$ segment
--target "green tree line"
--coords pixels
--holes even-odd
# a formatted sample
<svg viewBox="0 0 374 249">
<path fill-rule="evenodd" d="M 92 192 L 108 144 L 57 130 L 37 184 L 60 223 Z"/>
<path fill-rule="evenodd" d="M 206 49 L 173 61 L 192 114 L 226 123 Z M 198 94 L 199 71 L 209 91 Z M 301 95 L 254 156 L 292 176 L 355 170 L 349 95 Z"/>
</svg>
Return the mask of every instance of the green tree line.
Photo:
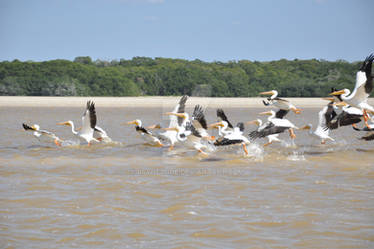
<svg viewBox="0 0 374 249">
<path fill-rule="evenodd" d="M 64 60 L 55 60 L 40 62 L 34 62 L 30 61 L 22 62 L 18 60 L 0 62 L 0 95 L 53 96 L 124 96 L 157 95 L 161 96 L 172 95 L 181 95 L 219 97 L 245 97 L 258 96 L 258 92 L 276 89 L 283 97 L 313 97 L 326 96 L 332 87 L 353 89 L 355 81 L 355 73 L 360 66 L 360 62 L 350 63 L 342 60 L 333 62 L 322 60 L 282 60 L 267 62 L 250 61 L 246 60 L 224 62 L 205 62 L 198 60 L 189 61 L 180 59 L 135 57 L 130 60 L 125 59 L 109 61 L 98 60 L 94 61 L 89 57 L 76 57 L 74 61 Z"/>
</svg>

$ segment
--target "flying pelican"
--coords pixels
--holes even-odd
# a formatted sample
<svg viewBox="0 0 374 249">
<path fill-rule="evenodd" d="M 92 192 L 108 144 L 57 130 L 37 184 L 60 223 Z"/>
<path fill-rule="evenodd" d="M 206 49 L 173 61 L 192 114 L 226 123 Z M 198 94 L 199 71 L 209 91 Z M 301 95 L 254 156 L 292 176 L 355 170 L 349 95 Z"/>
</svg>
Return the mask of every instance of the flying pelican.
<svg viewBox="0 0 374 249">
<path fill-rule="evenodd" d="M 183 142 L 188 147 L 195 149 L 202 154 L 206 155 L 208 154 L 202 150 L 207 148 L 207 143 L 215 139 L 214 136 L 210 136 L 207 131 L 207 123 L 203 111 L 202 107 L 200 105 L 196 105 L 194 109 L 191 122 L 187 122 L 185 126 L 183 131 L 181 131 L 177 127 L 178 136 L 178 140 Z"/>
<path fill-rule="evenodd" d="M 264 128 L 260 130 L 252 131 L 249 135 L 249 137 L 253 140 L 257 138 L 261 138 L 265 137 L 269 135 L 281 133 L 285 131 L 285 130 L 289 130 L 290 136 L 293 140 L 296 136 L 294 133 L 293 129 L 299 129 L 294 124 L 289 121 L 289 120 L 285 119 L 275 118 L 276 114 L 275 112 L 271 110 L 272 111 L 264 112 L 260 113 L 260 115 L 269 115 L 268 122 L 264 123 L 266 124 Z"/>
<path fill-rule="evenodd" d="M 84 140 L 90 145 L 92 141 L 100 142 L 98 139 L 94 138 L 94 130 L 96 126 L 97 117 L 96 116 L 95 106 L 93 102 L 92 101 L 88 101 L 86 107 L 86 109 L 82 117 L 82 128 L 78 131 L 75 130 L 74 122 L 70 120 L 65 122 L 59 123 L 57 124 L 60 125 L 64 125 L 71 126 L 72 132 L 75 135 L 81 139 Z"/>
<path fill-rule="evenodd" d="M 228 119 L 223 110 L 224 109 L 217 109 L 217 110 L 216 114 L 219 121 L 220 122 L 212 124 L 208 127 L 211 128 L 218 128 L 218 133 L 220 137 L 222 137 L 229 134 L 233 132 L 234 128 L 233 126 Z"/>
<path fill-rule="evenodd" d="M 302 130 L 309 130 L 310 135 L 313 135 L 321 139 L 321 144 L 325 144 L 327 139 L 328 140 L 334 141 L 334 139 L 329 136 L 329 129 L 327 125 L 327 122 L 329 118 L 333 115 L 327 113 L 334 111 L 333 108 L 333 102 L 331 102 L 321 110 L 318 115 L 319 119 L 318 120 L 318 125 L 315 131 L 312 131 L 313 127 L 311 123 L 299 129 Z"/>
<path fill-rule="evenodd" d="M 40 130 L 40 126 L 36 124 L 35 124 L 32 126 L 26 125 L 28 124 L 23 123 L 22 125 L 26 132 L 27 131 L 32 131 L 35 138 L 36 138 L 40 141 L 38 142 L 54 142 L 57 146 L 61 146 L 61 144 L 62 140 L 53 133 L 50 132 L 45 130 Z"/>
<path fill-rule="evenodd" d="M 151 134 L 153 133 L 142 126 L 142 121 L 138 119 L 135 120 L 131 121 L 130 121 L 125 124 L 133 124 L 137 125 L 135 127 L 136 130 L 142 137 L 146 142 L 152 144 L 162 147 L 163 145 L 158 137 L 153 134 Z"/>
<path fill-rule="evenodd" d="M 330 115 L 329 111 L 325 114 L 326 118 L 326 126 L 331 130 L 339 128 L 340 126 L 344 126 L 351 125 L 356 128 L 358 127 L 355 125 L 363 120 L 365 120 L 363 111 L 360 109 L 350 106 L 346 106 L 348 105 L 344 102 L 340 102 L 334 105 L 337 107 L 342 106 L 342 112 L 338 115 L 334 112 L 336 111 L 331 111 Z M 328 118 L 331 114 L 332 116 Z"/>
<path fill-rule="evenodd" d="M 217 139 L 214 143 L 215 146 L 219 146 L 238 145 L 242 145 L 244 151 L 246 155 L 248 155 L 248 151 L 247 146 L 251 142 L 243 135 L 244 129 L 244 124 L 241 122 L 239 122 L 236 127 L 234 127 L 233 131 L 225 134 L 221 137 Z M 227 122 L 225 121 L 221 121 L 212 125 L 214 126 L 212 127 L 223 127 L 227 126 Z"/>
<path fill-rule="evenodd" d="M 355 87 L 352 94 L 349 89 L 345 89 L 331 93 L 329 95 L 341 95 L 341 99 L 349 105 L 358 108 L 363 111 L 364 120 L 367 127 L 369 126 L 367 122 L 368 118 L 367 111 L 374 113 L 374 107 L 368 104 L 367 101 L 369 96 L 372 91 L 373 87 L 373 76 L 371 75 L 372 69 L 372 63 L 374 59 L 374 53 L 366 57 L 366 58 L 358 72 L 356 74 L 356 80 Z"/>
<path fill-rule="evenodd" d="M 182 130 L 186 129 L 182 126 L 186 124 L 186 123 L 188 119 L 188 115 L 185 111 L 185 105 L 188 98 L 189 97 L 185 95 L 183 96 L 182 96 L 179 102 L 175 107 L 172 112 L 165 113 L 167 114 L 165 115 L 169 115 L 169 120 L 170 120 L 168 129 L 167 127 L 162 129 L 166 131 L 165 132 L 158 134 L 162 137 L 168 140 L 170 144 L 169 151 L 173 149 L 176 142 L 178 142 L 178 131 L 176 130 Z M 150 127 L 157 127 L 159 126 L 155 125 Z"/>
<path fill-rule="evenodd" d="M 287 100 L 277 97 L 278 95 L 278 91 L 274 90 L 270 90 L 272 91 L 260 92 L 260 95 L 272 95 L 266 99 L 269 101 L 267 102 L 263 100 L 263 102 L 265 106 L 273 105 L 283 110 L 292 110 L 294 113 L 299 114 L 301 113 L 301 109 L 296 108 L 296 107 Z"/>
<path fill-rule="evenodd" d="M 272 134 L 265 137 L 269 140 L 268 141 L 264 146 L 267 146 L 273 143 L 274 142 L 280 142 L 282 141 L 278 138 L 279 134 Z M 258 131 L 260 131 L 265 128 L 267 124 L 263 124 L 263 121 L 260 119 L 255 119 L 257 120 L 253 120 L 246 123 L 249 124 L 254 124 L 258 126 L 257 132 Z"/>
<path fill-rule="evenodd" d="M 209 127 L 212 128 L 217 128 L 219 132 L 219 136 L 220 136 L 214 143 L 215 146 L 241 145 L 242 145 L 244 151 L 246 155 L 248 155 L 248 151 L 246 145 L 250 143 L 250 141 L 243 135 L 244 129 L 244 124 L 241 122 L 238 123 L 236 127 L 234 127 L 228 119 L 223 110 L 224 109 L 217 109 L 217 112 L 216 112 L 219 122 L 210 125 Z"/>
</svg>

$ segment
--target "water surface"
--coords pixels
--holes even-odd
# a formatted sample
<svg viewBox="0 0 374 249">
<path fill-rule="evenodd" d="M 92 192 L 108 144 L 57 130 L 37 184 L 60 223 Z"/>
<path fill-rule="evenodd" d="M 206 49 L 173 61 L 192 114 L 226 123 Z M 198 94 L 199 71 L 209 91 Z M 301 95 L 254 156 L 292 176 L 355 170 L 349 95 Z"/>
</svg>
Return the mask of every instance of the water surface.
<svg viewBox="0 0 374 249">
<path fill-rule="evenodd" d="M 261 149 L 266 140 L 259 140 L 249 147 L 250 156 L 246 158 L 240 148 L 220 149 L 206 157 L 178 146 L 171 153 L 165 148 L 147 147 L 134 131 L 134 127 L 121 124 L 140 117 L 144 124 L 167 123 L 166 117 L 161 114 L 170 110 L 162 107 L 146 108 L 101 108 L 97 106 L 98 122 L 117 143 L 112 145 L 77 146 L 60 148 L 40 146 L 37 140 L 22 130 L 21 122 L 38 123 L 43 128 L 53 131 L 62 138 L 73 139 L 69 128 L 56 126 L 57 122 L 72 120 L 79 123 L 83 108 L 46 107 L 42 108 L 18 107 L 8 108 L 0 107 L 1 127 L 0 152 L 0 248 L 8 248 L 193 248 L 374 248 L 374 142 L 359 141 L 360 134 L 347 127 L 330 133 L 337 142 L 322 145 L 305 132 L 296 132 L 295 144 L 291 143 L 287 134 L 280 135 L 286 142 Z M 226 113 L 233 122 L 253 120 L 262 109 L 225 108 Z M 309 123 L 316 125 L 319 109 L 305 109 L 302 115 L 289 114 L 289 119 L 299 126 Z M 208 123 L 215 122 L 215 109 L 206 108 Z M 246 126 L 246 134 L 255 128 Z"/>
</svg>

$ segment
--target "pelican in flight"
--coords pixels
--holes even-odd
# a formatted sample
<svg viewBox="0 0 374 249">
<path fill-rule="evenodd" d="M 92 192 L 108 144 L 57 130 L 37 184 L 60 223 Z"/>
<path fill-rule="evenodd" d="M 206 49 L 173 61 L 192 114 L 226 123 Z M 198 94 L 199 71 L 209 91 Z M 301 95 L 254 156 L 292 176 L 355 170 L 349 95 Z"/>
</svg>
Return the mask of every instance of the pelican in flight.
<svg viewBox="0 0 374 249">
<path fill-rule="evenodd" d="M 33 132 L 33 136 L 39 140 L 39 142 L 48 142 L 46 143 L 54 142 L 57 146 L 61 146 L 61 144 L 62 140 L 53 133 L 45 130 L 41 130 L 39 125 L 35 124 L 31 126 L 28 125 L 24 123 L 22 125 L 25 131 L 29 131 Z"/>
<path fill-rule="evenodd" d="M 97 139 L 94 136 L 94 130 L 96 126 L 97 117 L 96 116 L 95 106 L 93 102 L 92 101 L 88 101 L 86 107 L 86 109 L 82 117 L 82 127 L 79 131 L 75 130 L 74 122 L 70 120 L 65 122 L 59 123 L 58 124 L 58 125 L 62 125 L 71 126 L 72 133 L 82 140 L 86 141 L 90 146 L 92 141 L 99 142 L 101 141 Z"/>
<path fill-rule="evenodd" d="M 278 95 L 278 91 L 274 90 L 270 90 L 272 91 L 260 92 L 260 95 L 272 95 L 266 99 L 269 101 L 267 102 L 263 100 L 264 105 L 266 106 L 273 105 L 277 107 L 282 110 L 292 110 L 294 113 L 299 114 L 301 113 L 301 109 L 297 108 L 291 103 L 287 100 L 277 97 Z"/>
<path fill-rule="evenodd" d="M 262 129 L 254 131 L 253 130 L 250 134 L 249 132 L 249 137 L 253 140 L 257 138 L 263 138 L 273 134 L 278 134 L 288 130 L 291 138 L 293 139 L 297 137 L 296 136 L 293 129 L 299 129 L 294 124 L 289 121 L 290 120 L 279 118 L 275 118 L 276 114 L 275 112 L 271 110 L 272 111 L 264 112 L 260 113 L 260 115 L 269 115 L 268 122 L 266 122 Z"/>
<path fill-rule="evenodd" d="M 318 114 L 319 120 L 318 118 L 318 123 L 317 127 L 315 131 L 312 131 L 313 127 L 311 123 L 299 129 L 302 130 L 309 130 L 309 134 L 315 136 L 320 139 L 321 139 L 321 144 L 325 144 L 327 139 L 328 140 L 335 141 L 334 139 L 329 136 L 329 131 L 328 124 L 333 115 L 332 112 L 334 112 L 333 102 L 330 102 L 327 106 L 323 107 L 323 108 Z"/>
<path fill-rule="evenodd" d="M 179 128 L 175 128 L 178 133 L 178 140 L 188 147 L 196 150 L 203 155 L 207 155 L 208 154 L 202 150 L 207 148 L 207 143 L 215 139 L 214 136 L 210 136 L 207 131 L 208 126 L 203 112 L 203 108 L 199 105 L 196 105 L 193 112 L 191 121 L 187 121 L 185 126 L 182 132 Z"/>
<path fill-rule="evenodd" d="M 341 99 L 349 105 L 358 108 L 363 111 L 363 114 L 366 126 L 369 127 L 367 122 L 368 118 L 367 111 L 374 113 L 374 107 L 367 103 L 368 98 L 372 91 L 373 87 L 373 77 L 371 73 L 372 71 L 372 63 L 374 59 L 374 54 L 370 54 L 365 60 L 359 70 L 356 74 L 356 80 L 355 87 L 352 94 L 349 89 L 345 89 L 331 93 L 329 95 L 341 95 Z"/>
<path fill-rule="evenodd" d="M 274 142 L 280 142 L 282 141 L 278 138 L 279 134 L 271 134 L 266 136 L 266 137 L 268 140 L 268 142 L 263 146 L 267 146 L 273 143 Z M 257 120 L 253 120 L 246 123 L 249 124 L 253 124 L 258 126 L 257 132 L 258 131 L 260 131 L 265 128 L 267 124 L 263 124 L 263 121 L 260 119 L 255 119 Z"/>
<path fill-rule="evenodd" d="M 136 124 L 135 129 L 147 143 L 148 143 L 162 147 L 163 145 L 158 137 L 154 135 L 151 131 L 142 126 L 142 121 L 138 119 L 132 121 L 130 121 L 125 124 Z M 155 126 L 154 128 L 156 128 Z M 157 128 L 159 128 L 158 126 Z"/>
<path fill-rule="evenodd" d="M 169 112 L 165 114 L 169 116 L 170 123 L 169 121 L 169 127 L 167 128 L 163 128 L 164 132 L 159 134 L 159 135 L 167 140 L 169 140 L 170 145 L 169 150 L 173 150 L 175 143 L 179 142 L 177 137 L 179 132 L 177 131 L 183 131 L 185 128 L 186 123 L 188 119 L 188 115 L 185 111 L 185 105 L 188 98 L 189 97 L 185 95 L 183 96 L 182 96 L 179 102 L 175 107 L 172 112 Z M 151 127 L 157 127 L 155 125 Z"/>
<path fill-rule="evenodd" d="M 248 151 L 247 146 L 251 142 L 243 135 L 244 129 L 244 123 L 240 122 L 238 123 L 236 127 L 233 127 L 222 109 L 217 109 L 217 116 L 220 121 L 216 123 L 210 125 L 211 128 L 216 128 L 219 130 L 219 134 L 220 136 L 214 143 L 215 146 L 241 145 L 242 145 L 244 151 L 246 155 L 248 155 Z"/>
</svg>

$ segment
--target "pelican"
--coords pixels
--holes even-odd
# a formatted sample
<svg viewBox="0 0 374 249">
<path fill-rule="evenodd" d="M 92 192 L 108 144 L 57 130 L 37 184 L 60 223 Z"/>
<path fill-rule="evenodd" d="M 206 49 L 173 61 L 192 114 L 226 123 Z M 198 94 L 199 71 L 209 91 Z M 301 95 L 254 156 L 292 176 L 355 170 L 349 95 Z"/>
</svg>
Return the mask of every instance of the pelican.
<svg viewBox="0 0 374 249">
<path fill-rule="evenodd" d="M 358 72 L 356 74 L 356 80 L 355 87 L 352 94 L 349 89 L 345 89 L 331 93 L 329 95 L 341 95 L 341 99 L 349 105 L 358 108 L 363 111 L 364 120 L 367 127 L 369 126 L 367 122 L 368 118 L 367 111 L 374 113 L 374 107 L 368 104 L 367 101 L 369 96 L 372 91 L 373 87 L 373 76 L 371 75 L 372 67 L 372 63 L 374 59 L 374 53 L 366 57 L 366 58 Z"/>
<path fill-rule="evenodd" d="M 269 115 L 268 122 L 265 123 L 264 128 L 258 131 L 252 131 L 249 135 L 249 137 L 253 140 L 257 138 L 261 138 L 265 137 L 269 135 L 281 133 L 285 131 L 285 130 L 289 130 L 290 136 L 293 140 L 296 136 L 294 133 L 293 129 L 299 129 L 294 124 L 289 121 L 289 120 L 285 119 L 275 118 L 276 114 L 275 112 L 271 110 L 272 111 L 264 112 L 260 113 L 260 115 Z"/>
<path fill-rule="evenodd" d="M 132 121 L 130 121 L 125 124 L 134 124 L 136 125 L 135 128 L 137 132 L 141 135 L 144 140 L 148 143 L 162 147 L 163 145 L 158 137 L 156 137 L 153 133 L 142 126 L 142 121 L 138 119 Z"/>
<path fill-rule="evenodd" d="M 264 146 L 267 146 L 273 143 L 274 142 L 280 142 L 282 141 L 278 138 L 279 134 L 271 134 L 265 137 L 269 140 L 268 141 Z M 260 131 L 265 128 L 267 124 L 265 123 L 263 126 L 263 121 L 260 119 L 255 119 L 257 120 L 253 120 L 246 123 L 249 124 L 254 124 L 258 126 L 257 132 L 258 131 Z"/>
<path fill-rule="evenodd" d="M 207 148 L 207 143 L 210 141 L 215 139 L 214 136 L 210 136 L 207 131 L 207 125 L 205 117 L 203 111 L 202 107 L 200 105 L 196 105 L 194 109 L 191 122 L 187 122 L 185 126 L 183 131 L 180 131 L 177 127 L 178 135 L 178 140 L 183 142 L 188 147 L 195 149 L 202 154 L 206 155 L 208 154 L 202 150 Z"/>
<path fill-rule="evenodd" d="M 233 126 L 228 119 L 223 110 L 224 109 L 217 109 L 217 110 L 216 114 L 219 121 L 220 122 L 212 124 L 208 127 L 211 128 L 218 128 L 218 133 L 220 137 L 222 137 L 229 134 L 233 132 L 234 128 Z"/>
<path fill-rule="evenodd" d="M 23 123 L 22 125 L 25 131 L 33 131 L 33 136 L 39 140 L 39 142 L 54 142 L 57 146 L 61 146 L 61 144 L 62 140 L 53 133 L 45 130 L 41 130 L 39 125 L 35 124 L 32 126 L 26 125 L 28 124 Z"/>
<path fill-rule="evenodd" d="M 92 141 L 100 142 L 98 139 L 94 138 L 94 130 L 96 126 L 97 117 L 96 116 L 95 106 L 93 102 L 92 101 L 88 101 L 86 107 L 86 109 L 82 117 L 82 128 L 78 131 L 75 130 L 74 122 L 70 120 L 65 122 L 59 123 L 58 124 L 58 125 L 62 125 L 71 126 L 72 133 L 81 139 L 86 141 L 90 147 Z"/>
<path fill-rule="evenodd" d="M 321 144 L 325 144 L 327 139 L 328 140 L 334 141 L 334 139 L 329 136 L 329 129 L 327 125 L 328 118 L 331 118 L 331 114 L 328 114 L 335 110 L 333 110 L 333 102 L 331 102 L 321 110 L 318 115 L 319 119 L 318 120 L 318 125 L 315 131 L 312 131 L 313 127 L 311 123 L 299 129 L 302 130 L 309 130 L 310 135 L 313 135 L 321 139 Z"/>
<path fill-rule="evenodd" d="M 248 151 L 247 146 L 251 142 L 243 135 L 244 129 L 244 124 L 241 122 L 239 122 L 236 127 L 234 127 L 233 131 L 225 134 L 221 137 L 217 139 L 214 143 L 215 146 L 219 146 L 238 145 L 242 145 L 244 151 L 246 155 L 248 155 Z M 227 122 L 225 121 L 221 121 L 212 125 L 214 126 L 212 127 L 223 127 L 227 126 Z"/>
<path fill-rule="evenodd" d="M 326 126 L 331 130 L 339 128 L 340 126 L 344 126 L 351 125 L 356 128 L 357 128 L 356 124 L 360 122 L 362 121 L 360 120 L 365 120 L 363 111 L 357 108 L 350 106 L 346 106 L 348 105 L 344 102 L 340 102 L 336 104 L 333 106 L 338 107 L 342 106 L 342 111 L 338 116 L 336 113 L 331 107 L 328 110 L 325 115 L 326 119 Z"/>
<path fill-rule="evenodd" d="M 265 106 L 273 105 L 283 110 L 292 110 L 294 113 L 299 114 L 301 113 L 301 109 L 296 108 L 296 107 L 287 100 L 277 97 L 278 95 L 278 91 L 274 90 L 270 90 L 272 91 L 260 92 L 260 95 L 272 95 L 266 99 L 269 101 L 267 102 L 263 100 L 263 102 Z"/>
<path fill-rule="evenodd" d="M 167 114 L 165 115 L 169 115 L 169 120 L 170 120 L 168 128 L 162 128 L 166 131 L 165 132 L 158 134 L 161 136 L 168 140 L 169 140 L 170 144 L 169 150 L 173 149 L 176 142 L 178 142 L 178 133 L 177 129 L 178 130 L 186 129 L 182 127 L 185 125 L 188 119 L 188 115 L 185 111 L 185 104 L 189 96 L 183 95 L 178 104 L 175 107 L 172 112 L 165 113 Z M 158 126 L 154 126 L 152 127 L 156 127 Z"/>
</svg>

